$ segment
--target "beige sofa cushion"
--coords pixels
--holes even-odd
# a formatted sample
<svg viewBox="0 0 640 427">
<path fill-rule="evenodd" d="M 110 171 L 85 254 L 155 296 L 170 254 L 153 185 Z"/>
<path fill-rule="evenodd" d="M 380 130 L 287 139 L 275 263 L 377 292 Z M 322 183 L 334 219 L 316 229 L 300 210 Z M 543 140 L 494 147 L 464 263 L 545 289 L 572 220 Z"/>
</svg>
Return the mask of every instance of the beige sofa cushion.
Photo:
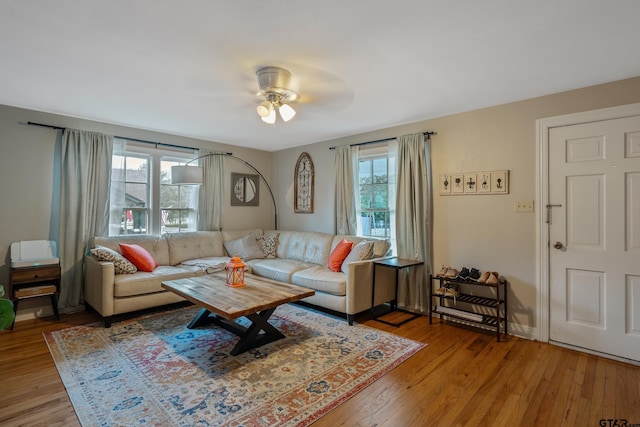
<svg viewBox="0 0 640 427">
<path fill-rule="evenodd" d="M 291 283 L 301 286 L 313 289 L 320 292 L 341 296 L 346 295 L 346 275 L 341 272 L 333 272 L 328 267 L 320 266 L 316 266 L 311 268 L 295 272 L 292 276 Z"/>
<path fill-rule="evenodd" d="M 286 254 L 286 258 L 326 266 L 332 247 L 333 235 L 316 232 L 292 232 L 288 240 Z"/>
<path fill-rule="evenodd" d="M 147 294 L 158 292 L 167 291 L 161 285 L 162 281 L 193 277 L 194 272 L 182 268 L 167 266 L 159 266 L 152 272 L 139 272 L 132 274 L 125 274 L 115 275 L 114 282 L 114 297 L 116 298 Z"/>
<path fill-rule="evenodd" d="M 223 244 L 223 237 L 221 231 L 196 231 L 194 232 L 172 233 L 165 234 L 168 242 L 170 261 L 170 265 L 177 265 L 185 261 L 204 258 L 225 256 Z"/>
<path fill-rule="evenodd" d="M 310 268 L 314 266 L 314 264 L 291 259 L 256 259 L 247 262 L 254 274 L 271 279 L 287 283 L 292 283 L 291 280 L 292 275 L 296 272 Z"/>
<path fill-rule="evenodd" d="M 120 253 L 119 243 L 130 244 L 135 244 L 144 248 L 153 258 L 158 265 L 170 265 L 169 248 L 167 239 L 163 236 L 139 235 L 126 235 L 122 236 L 100 237 L 95 237 L 91 239 L 90 244 L 92 248 L 99 245 L 112 249 Z"/>
</svg>

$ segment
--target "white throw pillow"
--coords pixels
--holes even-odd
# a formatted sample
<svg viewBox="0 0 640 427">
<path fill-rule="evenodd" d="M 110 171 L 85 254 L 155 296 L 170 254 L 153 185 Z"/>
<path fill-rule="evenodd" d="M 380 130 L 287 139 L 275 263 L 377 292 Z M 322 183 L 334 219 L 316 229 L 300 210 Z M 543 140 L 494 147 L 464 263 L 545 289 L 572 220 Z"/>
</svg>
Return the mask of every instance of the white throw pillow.
<svg viewBox="0 0 640 427">
<path fill-rule="evenodd" d="M 258 259 L 265 258 L 265 255 L 260 245 L 254 236 L 248 235 L 243 238 L 224 242 L 224 246 L 229 256 L 233 257 L 236 256 L 241 258 L 242 260 L 247 261 L 253 259 Z"/>
<path fill-rule="evenodd" d="M 374 242 L 370 241 L 362 241 L 355 245 L 345 259 L 340 270 L 346 274 L 348 270 L 348 263 L 358 261 L 365 260 L 373 258 L 374 252 Z"/>
</svg>

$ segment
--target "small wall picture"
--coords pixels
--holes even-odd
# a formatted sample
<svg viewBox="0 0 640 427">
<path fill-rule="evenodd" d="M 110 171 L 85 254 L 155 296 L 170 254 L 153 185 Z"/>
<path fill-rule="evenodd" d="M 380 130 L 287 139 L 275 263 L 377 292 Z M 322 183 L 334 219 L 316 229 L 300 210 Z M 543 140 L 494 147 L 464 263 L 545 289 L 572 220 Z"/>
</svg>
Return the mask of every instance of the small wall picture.
<svg viewBox="0 0 640 427">
<path fill-rule="evenodd" d="M 491 191 L 494 193 L 508 193 L 508 176 L 507 171 L 497 171 L 491 173 Z"/>
<path fill-rule="evenodd" d="M 259 179 L 258 175 L 254 175 L 238 173 L 231 173 L 231 206 L 259 206 Z"/>
<path fill-rule="evenodd" d="M 453 174 L 452 176 L 451 174 L 452 184 L 452 193 L 464 193 L 464 174 Z"/>
<path fill-rule="evenodd" d="M 440 193 L 442 194 L 446 194 L 451 193 L 451 176 L 448 174 L 441 174 L 440 177 Z"/>
<path fill-rule="evenodd" d="M 477 177 L 478 181 L 477 186 L 477 191 L 480 193 L 487 193 L 491 192 L 491 174 L 488 172 L 480 172 Z"/>
<path fill-rule="evenodd" d="M 477 191 L 477 175 L 475 174 L 465 174 L 464 177 L 464 192 L 467 193 L 476 193 Z"/>
</svg>

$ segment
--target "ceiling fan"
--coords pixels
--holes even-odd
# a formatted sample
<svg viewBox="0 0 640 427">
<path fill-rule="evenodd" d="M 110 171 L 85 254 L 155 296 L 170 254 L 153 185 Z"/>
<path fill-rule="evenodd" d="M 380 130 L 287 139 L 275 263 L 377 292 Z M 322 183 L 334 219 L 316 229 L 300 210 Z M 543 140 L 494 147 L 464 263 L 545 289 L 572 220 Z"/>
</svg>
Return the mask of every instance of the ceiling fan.
<svg viewBox="0 0 640 427">
<path fill-rule="evenodd" d="M 257 106 L 257 113 L 266 124 L 274 124 L 276 120 L 276 111 L 278 112 L 283 121 L 287 122 L 295 116 L 296 111 L 288 104 L 298 99 L 298 94 L 290 89 L 291 72 L 283 68 L 272 66 L 264 66 L 257 69 L 256 73 L 259 90 L 257 95 L 265 99 Z"/>
</svg>

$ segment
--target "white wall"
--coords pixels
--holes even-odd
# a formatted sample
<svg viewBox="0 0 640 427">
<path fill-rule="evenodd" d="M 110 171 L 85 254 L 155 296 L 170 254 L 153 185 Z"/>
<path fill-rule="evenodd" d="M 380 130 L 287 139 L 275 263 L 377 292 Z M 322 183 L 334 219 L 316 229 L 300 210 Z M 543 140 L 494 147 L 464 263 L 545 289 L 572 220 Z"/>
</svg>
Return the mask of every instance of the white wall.
<svg viewBox="0 0 640 427">
<path fill-rule="evenodd" d="M 640 102 L 640 77 L 626 80 L 420 122 L 274 153 L 272 166 L 278 173 L 274 175 L 278 188 L 287 188 L 286 206 L 281 209 L 282 228 L 301 228 L 329 232 L 334 232 L 333 163 L 333 152 L 327 149 L 332 146 L 383 139 L 410 133 L 430 130 L 438 133 L 432 139 L 432 174 L 435 184 L 439 175 L 445 172 L 466 172 L 510 169 L 510 193 L 505 195 L 479 195 L 441 196 L 436 193 L 433 198 L 434 220 L 434 266 L 438 271 L 442 265 L 460 268 L 464 266 L 499 272 L 509 280 L 509 323 L 513 331 L 524 336 L 535 336 L 536 321 L 536 219 L 534 213 L 514 213 L 514 204 L 518 201 L 532 201 L 536 195 L 536 120 L 545 117 Z M 291 196 L 293 183 L 293 167 L 301 151 L 307 151 L 313 159 L 316 172 L 315 211 L 313 215 L 293 214 Z"/>
<path fill-rule="evenodd" d="M 177 145 L 230 152 L 252 164 L 270 181 L 271 154 L 263 151 L 246 149 L 217 143 L 152 132 L 0 105 L 0 285 L 8 285 L 10 272 L 10 246 L 13 241 L 56 239 L 59 218 L 58 199 L 55 195 L 59 195 L 58 182 L 54 176 L 54 166 L 57 132 L 51 129 L 22 124 L 30 121 L 40 123 L 113 134 L 119 136 Z M 230 230 L 257 227 L 269 229 L 273 228 L 273 211 L 272 202 L 265 187 L 261 183 L 260 207 L 230 207 L 230 196 L 226 193 L 223 228 Z M 18 319 L 51 314 L 50 302 L 46 297 L 20 302 Z M 241 163 L 228 159 L 225 162 L 225 189 L 230 189 L 230 172 L 254 173 Z"/>
</svg>

